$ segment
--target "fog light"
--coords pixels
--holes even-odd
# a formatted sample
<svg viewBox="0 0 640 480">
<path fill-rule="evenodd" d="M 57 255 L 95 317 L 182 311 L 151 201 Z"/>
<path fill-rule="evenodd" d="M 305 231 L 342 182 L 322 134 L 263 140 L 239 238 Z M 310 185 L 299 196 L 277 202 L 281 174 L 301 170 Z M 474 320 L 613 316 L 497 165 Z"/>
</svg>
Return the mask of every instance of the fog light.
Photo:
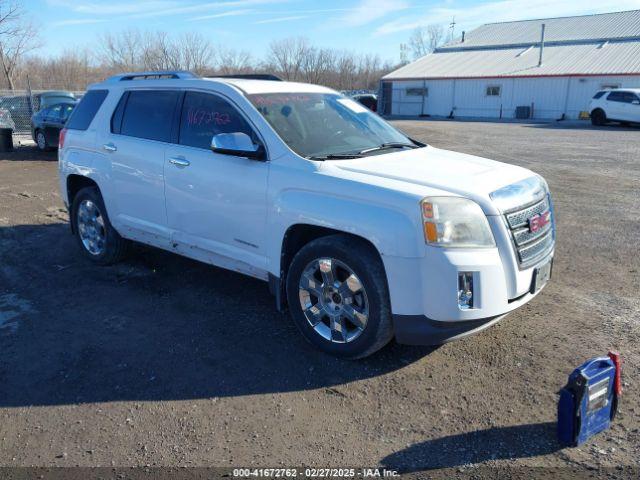
<svg viewBox="0 0 640 480">
<path fill-rule="evenodd" d="M 464 310 L 468 309 L 472 309 L 474 307 L 473 292 L 473 272 L 462 272 L 458 274 L 458 304 L 459 308 Z"/>
</svg>

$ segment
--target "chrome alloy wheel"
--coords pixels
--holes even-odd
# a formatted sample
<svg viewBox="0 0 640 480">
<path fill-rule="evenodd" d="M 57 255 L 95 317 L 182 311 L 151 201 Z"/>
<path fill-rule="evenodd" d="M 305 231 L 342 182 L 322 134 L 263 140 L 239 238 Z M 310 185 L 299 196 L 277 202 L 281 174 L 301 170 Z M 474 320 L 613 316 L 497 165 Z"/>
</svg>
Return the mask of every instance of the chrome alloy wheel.
<svg viewBox="0 0 640 480">
<path fill-rule="evenodd" d="M 339 343 L 348 343 L 359 337 L 365 329 L 369 315 L 369 306 L 366 292 L 360 280 L 350 267 L 337 259 L 327 258 L 321 258 L 312 261 L 304 269 L 299 282 L 299 297 L 302 310 L 308 322 L 320 336 L 332 342 Z"/>
<path fill-rule="evenodd" d="M 104 252 L 106 243 L 106 233 L 104 219 L 98 206 L 92 200 L 86 199 L 79 204 L 77 218 L 77 225 L 80 238 L 86 250 L 93 255 L 99 255 Z"/>
</svg>

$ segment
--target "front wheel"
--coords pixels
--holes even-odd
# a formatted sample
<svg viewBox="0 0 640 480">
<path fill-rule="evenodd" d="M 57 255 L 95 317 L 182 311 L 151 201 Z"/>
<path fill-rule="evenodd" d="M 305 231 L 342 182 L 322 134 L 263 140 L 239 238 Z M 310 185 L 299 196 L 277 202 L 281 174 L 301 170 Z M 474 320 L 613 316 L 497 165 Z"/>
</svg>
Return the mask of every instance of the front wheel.
<svg viewBox="0 0 640 480">
<path fill-rule="evenodd" d="M 591 114 L 591 121 L 593 125 L 597 126 L 601 126 L 605 124 L 607 120 L 606 115 L 604 111 L 600 109 L 595 109 Z"/>
<path fill-rule="evenodd" d="M 346 235 L 331 235 L 313 241 L 303 247 L 296 255 L 291 263 L 287 277 L 287 297 L 292 318 L 306 339 L 315 346 L 329 354 L 346 358 L 362 358 L 372 354 L 387 344 L 393 336 L 390 302 L 384 266 L 378 254 L 372 246 L 359 238 Z"/>
<path fill-rule="evenodd" d="M 84 255 L 92 261 L 101 265 L 109 265 L 117 262 L 125 256 L 129 242 L 122 238 L 110 223 L 102 197 L 98 189 L 94 187 L 86 187 L 79 191 L 73 199 L 71 210 L 71 220 L 73 224 L 73 230 Z"/>
</svg>

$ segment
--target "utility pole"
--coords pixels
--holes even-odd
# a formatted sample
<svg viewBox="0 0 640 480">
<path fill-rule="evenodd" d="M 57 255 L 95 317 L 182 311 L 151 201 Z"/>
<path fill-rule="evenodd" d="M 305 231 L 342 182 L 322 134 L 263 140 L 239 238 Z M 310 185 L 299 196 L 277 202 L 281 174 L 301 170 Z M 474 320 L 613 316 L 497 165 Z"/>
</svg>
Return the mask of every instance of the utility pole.
<svg viewBox="0 0 640 480">
<path fill-rule="evenodd" d="M 456 23 L 455 20 L 455 16 L 453 16 L 452 21 L 449 26 L 450 32 L 450 36 L 449 40 L 451 43 L 454 39 L 455 31 L 455 27 Z"/>
</svg>

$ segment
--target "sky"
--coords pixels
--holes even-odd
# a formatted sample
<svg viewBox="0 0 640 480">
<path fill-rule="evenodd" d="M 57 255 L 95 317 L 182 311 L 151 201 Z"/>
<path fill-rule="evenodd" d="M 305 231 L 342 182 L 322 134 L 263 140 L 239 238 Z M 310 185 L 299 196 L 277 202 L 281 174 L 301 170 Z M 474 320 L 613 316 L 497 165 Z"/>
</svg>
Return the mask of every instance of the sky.
<svg viewBox="0 0 640 480">
<path fill-rule="evenodd" d="M 316 45 L 379 55 L 383 60 L 398 61 L 400 57 L 400 44 L 407 42 L 414 27 L 436 23 L 448 28 L 455 18 L 455 34 L 470 30 L 484 23 L 640 9 L 640 0 L 453 0 L 168 0 L 23 0 L 23 4 L 40 31 L 43 45 L 37 53 L 51 55 L 97 44 L 100 34 L 134 27 L 142 30 L 161 31 L 177 35 L 186 32 L 199 32 L 214 43 L 251 52 L 255 58 L 263 58 L 271 41 L 293 36 L 306 36 Z"/>
</svg>

